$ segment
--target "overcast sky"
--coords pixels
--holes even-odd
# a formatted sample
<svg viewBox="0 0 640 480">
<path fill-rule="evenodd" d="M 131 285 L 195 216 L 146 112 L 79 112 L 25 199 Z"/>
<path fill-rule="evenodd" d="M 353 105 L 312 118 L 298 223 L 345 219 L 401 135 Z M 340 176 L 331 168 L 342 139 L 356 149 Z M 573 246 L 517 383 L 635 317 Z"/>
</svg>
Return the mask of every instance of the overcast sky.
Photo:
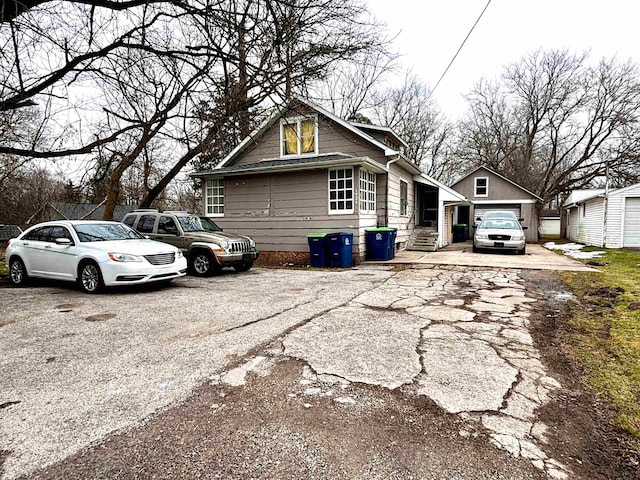
<svg viewBox="0 0 640 480">
<path fill-rule="evenodd" d="M 540 48 L 567 49 L 576 53 L 591 49 L 590 59 L 595 62 L 603 57 L 640 62 L 640 2 L 636 0 L 492 0 L 485 13 L 434 94 L 442 110 L 453 119 L 465 112 L 465 102 L 461 96 L 481 77 L 494 78 L 500 75 L 503 66 L 517 61 L 527 54 Z M 364 0 L 377 18 L 387 23 L 390 35 L 399 33 L 394 45 L 403 55 L 402 66 L 410 69 L 433 89 L 463 40 L 487 3 L 487 0 Z"/>
</svg>

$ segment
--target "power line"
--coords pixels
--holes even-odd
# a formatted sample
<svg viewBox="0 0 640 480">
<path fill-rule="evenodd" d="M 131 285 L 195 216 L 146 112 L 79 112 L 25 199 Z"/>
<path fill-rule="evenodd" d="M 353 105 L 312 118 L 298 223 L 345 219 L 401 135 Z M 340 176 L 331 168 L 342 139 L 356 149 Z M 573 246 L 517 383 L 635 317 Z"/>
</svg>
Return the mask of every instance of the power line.
<svg viewBox="0 0 640 480">
<path fill-rule="evenodd" d="M 468 39 L 475 28 L 484 14 L 490 4 L 492 0 L 488 0 L 484 8 L 469 31 L 456 52 L 448 65 L 427 98 L 427 100 L 431 97 L 440 84 L 444 77 L 447 73 Z"/>
</svg>

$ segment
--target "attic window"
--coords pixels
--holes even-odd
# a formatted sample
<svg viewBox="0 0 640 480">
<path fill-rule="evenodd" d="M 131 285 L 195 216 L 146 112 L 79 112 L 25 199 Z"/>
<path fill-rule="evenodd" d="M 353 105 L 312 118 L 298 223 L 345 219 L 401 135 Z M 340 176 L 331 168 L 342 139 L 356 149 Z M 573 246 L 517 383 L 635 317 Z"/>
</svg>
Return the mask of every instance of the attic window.
<svg viewBox="0 0 640 480">
<path fill-rule="evenodd" d="M 317 122 L 315 117 L 296 117 L 294 118 L 281 119 L 281 156 L 302 155 L 317 154 Z"/>
<path fill-rule="evenodd" d="M 488 197 L 488 185 L 489 181 L 488 177 L 475 177 L 474 182 L 474 197 Z"/>
</svg>

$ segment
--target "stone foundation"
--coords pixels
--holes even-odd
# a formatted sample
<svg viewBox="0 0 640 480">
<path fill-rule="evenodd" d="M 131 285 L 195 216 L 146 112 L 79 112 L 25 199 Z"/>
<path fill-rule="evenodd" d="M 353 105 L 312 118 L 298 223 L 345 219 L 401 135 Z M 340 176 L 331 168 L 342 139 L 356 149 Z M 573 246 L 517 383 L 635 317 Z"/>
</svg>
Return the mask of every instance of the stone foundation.
<svg viewBox="0 0 640 480">
<path fill-rule="evenodd" d="M 310 254 L 307 252 L 287 252 L 265 251 L 261 251 L 258 261 L 254 264 L 257 266 L 282 266 L 292 264 L 296 266 L 308 266 L 310 263 Z M 354 266 L 360 264 L 362 260 L 358 254 L 352 254 L 352 261 Z"/>
</svg>

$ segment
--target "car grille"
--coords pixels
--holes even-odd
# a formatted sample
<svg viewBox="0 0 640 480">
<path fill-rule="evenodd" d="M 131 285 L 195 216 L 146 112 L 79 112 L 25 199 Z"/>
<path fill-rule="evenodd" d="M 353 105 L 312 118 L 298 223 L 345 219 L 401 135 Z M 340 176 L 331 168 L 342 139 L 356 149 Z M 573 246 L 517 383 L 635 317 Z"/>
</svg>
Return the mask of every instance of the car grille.
<svg viewBox="0 0 640 480">
<path fill-rule="evenodd" d="M 512 236 L 508 235 L 496 235 L 498 234 L 490 235 L 492 234 L 488 235 L 488 236 L 490 240 L 510 240 Z"/>
<path fill-rule="evenodd" d="M 244 253 L 253 251 L 249 241 L 236 241 L 231 243 L 229 250 L 232 253 Z"/>
<path fill-rule="evenodd" d="M 165 265 L 172 264 L 175 259 L 175 253 L 162 253 L 164 254 L 146 255 L 144 256 L 147 261 L 153 265 Z"/>
</svg>

